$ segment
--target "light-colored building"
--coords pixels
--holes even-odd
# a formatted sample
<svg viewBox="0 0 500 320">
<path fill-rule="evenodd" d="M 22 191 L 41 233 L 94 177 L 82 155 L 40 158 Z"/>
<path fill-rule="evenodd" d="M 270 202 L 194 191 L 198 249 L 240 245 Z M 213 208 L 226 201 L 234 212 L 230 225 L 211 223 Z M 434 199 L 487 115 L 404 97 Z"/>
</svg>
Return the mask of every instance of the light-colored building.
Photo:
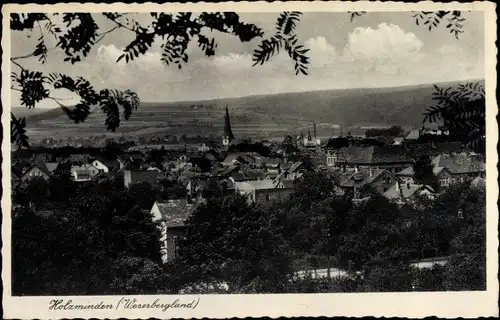
<svg viewBox="0 0 500 320">
<path fill-rule="evenodd" d="M 173 259 L 177 256 L 179 239 L 184 235 L 185 225 L 186 221 L 194 211 L 203 201 L 193 203 L 189 203 L 184 199 L 179 199 L 175 200 L 170 200 L 163 202 L 155 202 L 151 208 L 150 213 L 154 222 L 158 222 L 161 233 L 162 257 L 164 262 Z"/>
<path fill-rule="evenodd" d="M 361 199 L 367 197 L 372 192 L 382 194 L 386 192 L 395 184 L 400 180 L 391 172 L 385 169 L 377 169 L 369 168 L 367 169 L 350 169 L 340 173 L 340 186 L 343 191 L 352 194 L 354 199 Z"/>
<path fill-rule="evenodd" d="M 90 181 L 93 177 L 100 173 L 100 170 L 91 164 L 85 164 L 81 165 L 73 165 L 70 170 L 71 176 L 73 180 L 73 181 L 78 182 Z"/>
<path fill-rule="evenodd" d="M 263 180 L 241 181 L 234 182 L 234 186 L 235 192 L 240 194 L 246 197 L 249 203 L 268 204 L 276 200 L 289 198 L 293 191 L 293 181 L 284 181 L 268 179 Z"/>
<path fill-rule="evenodd" d="M 467 181 L 475 178 L 476 177 L 485 177 L 485 164 L 480 156 L 467 153 L 460 153 L 458 154 L 442 154 L 434 157 L 431 161 L 433 173 L 437 180 L 440 186 L 445 188 L 453 184 Z M 414 170 L 412 165 L 395 174 L 400 178 L 403 183 L 408 183 L 412 184 L 416 183 L 414 176 Z"/>
</svg>

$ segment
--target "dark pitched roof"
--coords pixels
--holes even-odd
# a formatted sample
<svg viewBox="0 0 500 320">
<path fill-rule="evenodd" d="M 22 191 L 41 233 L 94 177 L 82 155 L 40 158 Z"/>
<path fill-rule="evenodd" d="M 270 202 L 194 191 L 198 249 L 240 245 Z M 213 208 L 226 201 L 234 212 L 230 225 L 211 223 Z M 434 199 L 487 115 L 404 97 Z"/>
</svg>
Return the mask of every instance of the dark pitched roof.
<svg viewBox="0 0 500 320">
<path fill-rule="evenodd" d="M 157 205 L 163 220 L 166 223 L 167 227 L 177 227 L 184 226 L 185 222 L 200 203 L 201 202 L 197 202 L 192 204 L 188 203 L 185 199 L 179 199 L 175 200 L 169 200 L 165 202 L 156 202 L 156 206 Z"/>
<path fill-rule="evenodd" d="M 300 167 L 304 165 L 304 163 L 300 161 L 296 161 L 298 162 L 294 162 L 291 166 L 289 170 L 288 168 L 288 172 L 292 173 L 299 169 Z"/>
<path fill-rule="evenodd" d="M 143 182 L 147 182 L 151 184 L 155 184 L 157 180 L 161 178 L 161 176 L 157 171 L 151 170 L 146 170 L 144 171 L 131 171 L 131 184 L 137 184 Z"/>
<path fill-rule="evenodd" d="M 50 171 L 49 171 L 44 163 L 41 163 L 37 162 L 25 169 L 22 174 L 23 175 L 30 171 L 32 168 L 36 167 L 40 169 L 41 171 L 47 175 L 50 175 Z"/>
<path fill-rule="evenodd" d="M 246 179 L 245 175 L 241 172 L 234 172 L 231 174 L 231 178 L 235 181 L 242 181 L 246 180 Z"/>
<path fill-rule="evenodd" d="M 404 146 L 400 145 L 391 145 L 387 146 L 351 146 L 342 148 L 337 151 L 336 154 L 339 158 L 338 162 L 342 162 L 356 164 L 373 164 L 396 163 L 412 163 L 413 161 L 406 153 Z"/>
<path fill-rule="evenodd" d="M 417 159 L 421 157 L 432 157 L 436 156 L 440 154 L 451 154 L 465 152 L 470 152 L 471 150 L 459 142 L 442 142 L 438 143 L 407 143 L 403 145 L 406 150 L 407 154 L 414 159 Z"/>
<path fill-rule="evenodd" d="M 51 173 L 55 171 L 58 168 L 59 164 L 60 163 L 54 162 L 48 162 L 46 163 L 45 164 L 45 165 L 47 169 L 47 171 Z"/>
<path fill-rule="evenodd" d="M 455 154 L 451 155 L 447 154 L 443 154 L 436 157 L 432 160 L 434 167 L 441 168 L 445 168 L 449 170 L 453 174 L 461 174 L 468 173 L 485 172 L 485 164 L 480 156 L 468 155 L 470 154 L 462 153 L 460 154 Z"/>
<path fill-rule="evenodd" d="M 358 172 L 350 170 L 351 171 L 342 172 L 340 175 L 340 186 L 345 187 L 355 187 L 353 186 L 360 187 L 371 184 L 373 182 L 384 173 L 388 173 L 392 175 L 390 172 L 384 169 L 371 169 L 373 170 L 365 169 L 361 169 L 363 170 L 358 170 Z"/>
<path fill-rule="evenodd" d="M 395 162 L 402 163 L 400 162 L 407 163 L 411 163 L 414 161 L 406 153 L 404 146 L 400 145 L 390 145 L 386 146 L 373 146 L 373 152 L 372 156 L 371 163 L 388 163 Z"/>
<path fill-rule="evenodd" d="M 264 179 L 266 176 L 266 172 L 262 170 L 247 170 L 243 172 L 243 173 L 247 181 L 248 180 L 253 180 Z"/>
<path fill-rule="evenodd" d="M 422 191 L 426 189 L 430 192 L 433 192 L 432 188 L 424 185 L 418 184 L 410 184 L 402 183 L 398 186 L 399 185 L 395 184 L 388 190 L 383 194 L 386 198 L 391 199 L 397 199 L 401 197 L 406 199 L 410 198 L 416 194 L 417 192 Z"/>
<path fill-rule="evenodd" d="M 264 158 L 263 157 L 262 162 L 264 165 L 275 166 L 280 165 L 283 161 L 282 159 L 278 158 Z"/>
<path fill-rule="evenodd" d="M 27 163 L 22 161 L 14 164 L 11 169 L 12 169 L 12 173 L 15 173 L 17 176 L 21 176 L 24 172 L 25 168 L 29 167 L 30 165 Z"/>
<path fill-rule="evenodd" d="M 298 153 L 300 151 L 295 145 L 289 144 L 285 144 L 283 147 L 283 151 L 285 154 L 289 154 Z"/>
</svg>

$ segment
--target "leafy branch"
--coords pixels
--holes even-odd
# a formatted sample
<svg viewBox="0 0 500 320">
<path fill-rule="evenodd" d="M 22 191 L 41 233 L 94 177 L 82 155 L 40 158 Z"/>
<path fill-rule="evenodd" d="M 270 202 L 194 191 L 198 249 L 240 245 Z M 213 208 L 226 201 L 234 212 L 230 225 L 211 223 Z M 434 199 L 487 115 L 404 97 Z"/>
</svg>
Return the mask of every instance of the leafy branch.
<svg viewBox="0 0 500 320">
<path fill-rule="evenodd" d="M 29 147 L 29 143 L 28 141 L 29 139 L 26 133 L 26 122 L 25 117 L 24 117 L 17 119 L 13 113 L 11 113 L 11 143 L 15 143 L 19 146 L 28 148 Z"/>
<path fill-rule="evenodd" d="M 304 47 L 304 45 L 298 44 L 298 40 L 296 34 L 296 26 L 300 19 L 301 12 L 282 12 L 278 18 L 276 24 L 276 34 L 262 41 L 254 52 L 252 58 L 253 62 L 253 66 L 258 65 L 262 65 L 272 57 L 278 54 L 283 47 L 289 56 L 295 63 L 294 67 L 296 75 L 297 74 L 301 73 L 307 76 L 307 70 L 309 62 L 309 57 L 306 55 L 309 50 Z"/>
<path fill-rule="evenodd" d="M 464 32 L 463 30 L 463 23 L 466 19 L 461 16 L 461 11 L 423 11 L 421 12 L 415 12 L 411 15 L 417 26 L 423 26 L 427 27 L 429 31 L 437 27 L 444 21 L 448 22 L 446 26 L 450 33 L 453 33 L 458 40 L 460 34 Z M 360 17 L 366 15 L 366 11 L 347 11 L 350 15 L 350 21 L 353 22 L 355 18 Z"/>
<path fill-rule="evenodd" d="M 484 87 L 479 83 L 464 83 L 455 88 L 450 87 L 446 88 L 441 88 L 435 85 L 432 98 L 435 102 L 435 104 L 427 108 L 423 122 L 428 122 L 433 123 L 442 120 L 445 126 L 449 129 L 452 134 L 461 137 L 474 148 L 482 148 L 485 137 L 485 94 Z"/>
<path fill-rule="evenodd" d="M 353 22 L 356 17 L 358 17 L 362 16 L 366 14 L 366 11 L 348 11 L 348 14 L 350 14 L 350 22 Z"/>
</svg>

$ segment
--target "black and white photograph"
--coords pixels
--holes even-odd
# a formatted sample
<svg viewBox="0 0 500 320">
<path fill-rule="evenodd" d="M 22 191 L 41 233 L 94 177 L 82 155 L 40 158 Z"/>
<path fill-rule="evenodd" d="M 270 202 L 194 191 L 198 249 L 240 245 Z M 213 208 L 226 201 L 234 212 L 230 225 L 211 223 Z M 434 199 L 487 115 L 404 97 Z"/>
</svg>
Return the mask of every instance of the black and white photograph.
<svg viewBox="0 0 500 320">
<path fill-rule="evenodd" d="M 43 8 L 2 13 L 10 26 L 7 58 L 2 67 L 9 81 L 2 89 L 4 127 L 10 121 L 10 142 L 3 145 L 4 186 L 3 197 L 3 231 L 10 258 L 2 264 L 10 273 L 3 275 L 4 287 L 12 297 L 60 297 L 65 310 L 77 309 L 78 296 L 194 296 L 202 298 L 209 295 L 279 294 L 485 292 L 492 288 L 487 275 L 487 219 L 498 219 L 497 204 L 487 204 L 487 191 L 496 193 L 499 185 L 486 182 L 497 177 L 496 150 L 486 152 L 498 139 L 496 128 L 487 128 L 486 114 L 491 111 L 494 127 L 497 107 L 487 65 L 485 9 L 419 10 L 290 10 L 235 10 L 194 9 L 190 11 L 146 11 L 124 5 L 118 10 L 55 10 Z M 145 307 L 132 299 L 125 304 L 132 310 Z"/>
</svg>

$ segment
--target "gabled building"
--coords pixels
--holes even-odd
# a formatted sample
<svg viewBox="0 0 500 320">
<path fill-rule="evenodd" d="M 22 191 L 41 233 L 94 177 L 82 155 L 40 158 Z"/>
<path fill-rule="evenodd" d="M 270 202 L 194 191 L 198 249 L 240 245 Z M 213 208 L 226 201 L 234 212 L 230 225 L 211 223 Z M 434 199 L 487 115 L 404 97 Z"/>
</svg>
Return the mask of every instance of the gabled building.
<svg viewBox="0 0 500 320">
<path fill-rule="evenodd" d="M 377 169 L 369 168 L 367 169 L 351 169 L 340 173 L 340 187 L 344 192 L 352 194 L 354 199 L 359 199 L 367 197 L 372 192 L 382 194 L 386 192 L 395 184 L 400 180 L 391 172 L 385 169 Z"/>
<path fill-rule="evenodd" d="M 352 146 L 341 148 L 337 150 L 327 150 L 326 158 L 327 166 L 342 168 L 355 168 L 362 169 L 366 168 L 385 169 L 392 173 L 396 173 L 406 168 L 414 163 L 414 160 L 406 154 L 406 151 L 403 145 L 391 145 L 387 146 Z"/>
<path fill-rule="evenodd" d="M 120 166 L 118 162 L 119 161 L 113 161 L 97 158 L 95 159 L 91 159 L 93 160 L 89 163 L 99 170 L 99 172 L 104 173 L 108 173 L 112 171 L 116 171 L 119 170 Z"/>
<path fill-rule="evenodd" d="M 248 181 L 234 182 L 234 188 L 235 192 L 240 194 L 246 197 L 249 203 L 265 204 L 269 204 L 276 200 L 281 199 L 286 199 L 290 197 L 293 192 L 293 185 L 278 180 L 267 179 L 263 180 L 258 180 Z"/>
<path fill-rule="evenodd" d="M 440 187 L 447 187 L 453 184 L 463 182 L 467 180 L 471 180 L 477 177 L 485 177 L 485 164 L 481 156 L 475 155 L 471 155 L 467 153 L 460 153 L 458 154 L 442 154 L 434 157 L 431 161 L 433 168 L 433 173 L 436 177 Z M 416 183 L 414 176 L 414 171 L 413 166 L 409 166 L 396 174 L 403 183 L 408 183 L 412 184 Z"/>
<path fill-rule="evenodd" d="M 302 161 L 297 161 L 290 164 L 291 163 L 289 163 L 283 166 L 282 173 L 279 175 L 285 180 L 291 180 L 293 181 L 301 177 L 304 173 L 308 171 L 308 169 Z"/>
<path fill-rule="evenodd" d="M 420 184 L 404 183 L 396 182 L 390 189 L 383 193 L 383 196 L 390 200 L 402 203 L 412 202 L 416 197 L 421 196 L 426 196 L 430 197 L 434 196 L 435 192 L 433 188 L 429 186 Z"/>
<path fill-rule="evenodd" d="M 20 178 L 21 182 L 26 182 L 32 179 L 37 178 L 42 178 L 46 180 L 50 178 L 51 173 L 47 167 L 44 163 L 34 163 L 34 164 L 26 168 L 23 172 Z"/>
<path fill-rule="evenodd" d="M 185 227 L 185 223 L 190 216 L 199 205 L 203 203 L 203 201 L 199 201 L 191 204 L 184 199 L 179 199 L 177 200 L 170 200 L 163 202 L 155 202 L 150 211 L 153 221 L 158 223 L 161 232 L 162 258 L 164 262 L 174 259 L 177 255 L 178 251 L 178 242 L 184 235 Z"/>
<path fill-rule="evenodd" d="M 70 170 L 70 171 L 73 181 L 78 182 L 80 182 L 91 181 L 94 176 L 98 175 L 101 171 L 99 171 L 99 169 L 95 167 L 91 164 L 84 164 L 82 165 L 73 165 Z"/>
<path fill-rule="evenodd" d="M 474 179 L 476 177 L 480 177 L 484 178 L 486 169 L 482 157 L 475 155 L 471 155 L 464 153 L 451 155 L 443 154 L 432 159 L 433 170 L 439 182 L 439 186 L 446 187 L 452 184 Z"/>
<path fill-rule="evenodd" d="M 422 133 L 420 129 L 413 129 L 405 136 L 405 140 L 418 140 L 421 134 Z"/>
</svg>

